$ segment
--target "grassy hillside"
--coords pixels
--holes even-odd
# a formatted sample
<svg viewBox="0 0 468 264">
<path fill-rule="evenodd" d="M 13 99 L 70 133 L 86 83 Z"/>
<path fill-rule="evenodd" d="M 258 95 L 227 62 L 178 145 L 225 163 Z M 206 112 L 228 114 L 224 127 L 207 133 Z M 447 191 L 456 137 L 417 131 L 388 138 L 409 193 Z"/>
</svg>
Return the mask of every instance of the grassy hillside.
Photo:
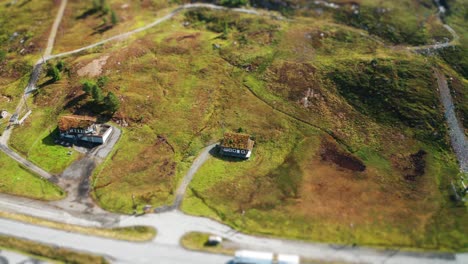
<svg viewBox="0 0 468 264">
<path fill-rule="evenodd" d="M 246 232 L 316 241 L 439 250 L 466 250 L 466 223 L 468 216 L 465 206 L 451 201 L 450 183 L 458 171 L 456 161 L 451 151 L 435 81 L 430 70 L 434 61 L 400 47 L 388 47 L 389 43 L 426 44 L 431 36 L 425 28 L 435 9 L 427 1 L 404 1 L 401 5 L 386 3 L 389 13 L 380 17 L 374 14 L 376 1 L 358 1 L 363 14 L 358 18 L 346 18 L 353 9 L 349 4 L 338 10 L 326 9 L 322 15 L 314 14 L 316 6 L 294 9 L 295 19 L 291 21 L 203 9 L 189 11 L 152 29 L 117 43 L 110 43 L 64 60 L 66 68 L 60 81 L 53 83 L 42 77 L 41 88 L 34 98 L 38 122 L 19 128 L 14 145 L 32 158 L 40 153 L 55 152 L 52 146 L 46 146 L 47 130 L 54 130 L 56 117 L 61 113 L 88 114 L 123 126 L 122 137 L 111 154 L 94 173 L 92 181 L 93 195 L 102 207 L 111 211 L 130 213 L 147 205 L 158 206 L 170 203 L 181 178 L 204 146 L 219 141 L 225 131 L 234 131 L 241 128 L 256 141 L 252 158 L 244 161 L 223 158 L 212 152 L 213 156 L 196 174 L 183 203 L 183 210 L 188 213 L 213 217 Z M 100 111 L 93 100 L 82 91 L 82 81 L 96 80 L 100 77 L 107 80 L 102 86 L 103 93 L 113 92 L 119 99 L 121 107 L 113 116 Z M 83 23 L 70 18 L 67 23 L 70 31 L 79 31 L 87 23 L 97 23 L 99 17 L 91 14 Z M 68 35 L 60 40 L 65 48 L 73 38 Z M 406 5 L 416 9 L 415 14 L 402 10 Z M 366 28 L 367 23 L 380 26 L 373 29 Z M 44 167 L 51 161 L 42 156 Z M 62 159 L 59 164 L 66 166 L 66 160 Z M 401 19 L 393 20 L 401 12 Z M 38 139 L 44 144 L 34 145 Z"/>
<path fill-rule="evenodd" d="M 168 12 L 167 8 L 171 6 L 167 1 L 159 0 L 135 2 L 131 2 L 119 0 L 107 0 L 102 8 L 97 6 L 94 1 L 72 1 L 68 3 L 65 14 L 58 31 L 56 42 L 54 48 L 54 53 L 58 53 L 68 51 L 88 45 L 92 44 L 103 39 L 143 26 L 154 21 L 157 17 L 161 17 Z M 115 21 L 113 21 L 112 14 L 115 13 Z"/>
<path fill-rule="evenodd" d="M 0 23 L 2 26 L 0 28 L 0 109 L 4 109 L 13 112 L 28 80 L 32 66 L 39 57 L 39 55 L 45 47 L 50 26 L 54 18 L 49 14 L 55 14 L 58 7 L 54 2 L 48 1 L 25 1 L 0 1 Z"/>
<path fill-rule="evenodd" d="M 244 85 L 262 102 L 284 114 L 281 118 L 308 128 L 288 125 L 288 140 L 276 138 L 271 146 L 268 140 L 258 141 L 251 161 L 235 162 L 215 157 L 206 163 L 195 177 L 183 206 L 186 212 L 210 216 L 229 223 L 239 229 L 249 232 L 331 242 L 439 249 L 465 249 L 466 243 L 461 234 L 467 230 L 460 224 L 468 218 L 464 207 L 452 207 L 449 201 L 448 182 L 457 173 L 457 167 L 448 145 L 442 111 L 429 64 L 422 58 L 404 51 L 388 50 L 378 42 L 357 31 L 331 23 L 292 24 L 270 27 L 262 32 L 270 37 L 270 42 L 251 40 L 248 30 L 239 29 L 242 19 L 232 22 L 208 11 L 201 11 L 196 17 L 206 24 L 206 28 L 217 32 L 210 23 L 219 19 L 218 23 L 231 25 L 226 38 L 229 44 L 220 48 L 220 55 L 234 67 L 233 73 L 242 76 Z M 438 225 L 442 219 L 452 219 L 449 225 Z M 249 39 L 248 45 L 236 44 L 239 39 Z M 257 139 L 260 132 L 254 131 Z M 276 120 L 272 115 L 268 120 Z"/>
</svg>

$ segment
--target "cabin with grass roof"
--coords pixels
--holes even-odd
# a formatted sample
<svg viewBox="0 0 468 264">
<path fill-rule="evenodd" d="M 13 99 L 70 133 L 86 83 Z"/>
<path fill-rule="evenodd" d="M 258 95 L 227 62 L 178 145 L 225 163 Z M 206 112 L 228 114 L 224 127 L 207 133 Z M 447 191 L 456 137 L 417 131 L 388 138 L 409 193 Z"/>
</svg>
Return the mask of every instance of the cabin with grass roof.
<svg viewBox="0 0 468 264">
<path fill-rule="evenodd" d="M 64 115 L 66 116 L 61 116 L 58 122 L 58 126 L 60 135 L 60 139 L 71 142 L 76 143 L 82 143 L 105 144 L 112 132 L 112 127 L 108 125 L 102 124 L 97 124 L 97 119 L 93 117 L 86 116 L 72 115 Z"/>
<path fill-rule="evenodd" d="M 222 141 L 220 145 L 220 154 L 224 156 L 234 157 L 239 158 L 246 159 L 250 158 L 254 144 L 253 139 L 252 141 L 249 134 L 240 133 L 226 132 Z"/>
</svg>

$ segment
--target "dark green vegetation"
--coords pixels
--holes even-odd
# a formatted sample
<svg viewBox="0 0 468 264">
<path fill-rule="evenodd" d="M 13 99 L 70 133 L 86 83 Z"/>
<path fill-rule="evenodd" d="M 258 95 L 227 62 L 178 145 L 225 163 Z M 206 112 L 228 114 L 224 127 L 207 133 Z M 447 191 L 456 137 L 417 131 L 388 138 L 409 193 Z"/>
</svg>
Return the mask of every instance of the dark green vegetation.
<svg viewBox="0 0 468 264">
<path fill-rule="evenodd" d="M 416 128 L 416 137 L 429 143 L 439 143 L 447 147 L 445 137 L 444 128 L 444 120 L 436 93 L 429 65 L 416 61 L 388 59 L 374 59 L 370 61 L 345 61 L 336 65 L 336 68 L 327 75 L 336 85 L 339 92 L 347 101 L 361 113 L 376 119 L 380 123 L 388 124 L 403 123 L 406 127 Z"/>
<path fill-rule="evenodd" d="M 48 63 L 47 62 L 46 68 L 47 66 L 46 72 L 46 76 L 52 78 L 48 81 L 51 82 L 55 82 L 60 80 L 61 78 L 62 71 L 66 70 L 65 67 L 64 62 L 62 61 L 58 61 L 55 65 Z"/>
<path fill-rule="evenodd" d="M 440 56 L 445 62 L 449 64 L 460 74 L 466 79 L 468 79 L 468 49 L 466 44 L 463 46 L 459 47 L 459 46 L 451 48 L 443 49 L 438 52 Z"/>
<path fill-rule="evenodd" d="M 214 155 L 195 176 L 183 205 L 185 212 L 213 217 L 245 232 L 335 243 L 417 248 L 436 250 L 466 250 L 467 214 L 465 206 L 451 201 L 450 183 L 459 171 L 450 148 L 436 85 L 430 69 L 437 61 L 409 52 L 403 48 L 388 48 L 388 43 L 428 43 L 431 35 L 418 25 L 434 14 L 433 4 L 415 6 L 415 0 L 385 1 L 382 7 L 394 10 L 381 18 L 381 28 L 395 27 L 395 31 L 384 30 L 379 38 L 359 28 L 364 26 L 338 16 L 343 12 L 350 12 L 351 6 L 337 10 L 325 8 L 322 14 L 316 14 L 315 6 L 291 9 L 292 21 L 202 9 L 190 11 L 146 32 L 117 43 L 109 43 L 93 50 L 64 60 L 70 71 L 52 85 L 41 78 L 41 88 L 34 98 L 34 107 L 50 110 L 52 121 L 43 127 L 54 126 L 59 113 L 94 114 L 93 103 L 105 104 L 105 94 L 115 95 L 120 105 L 111 120 L 124 126 L 122 137 L 109 157 L 94 173 L 92 183 L 94 197 L 104 209 L 126 213 L 138 212 L 146 205 L 157 206 L 171 203 L 176 187 L 199 151 L 206 145 L 219 141 L 223 133 L 241 127 L 256 140 L 252 159 L 242 162 Z M 98 23 L 94 15 L 79 21 L 69 17 L 64 24 L 64 34 L 58 42 L 61 49 L 77 48 L 84 43 L 74 40 L 82 29 L 84 42 L 102 38 L 114 29 L 94 35 L 87 26 Z M 359 1 L 362 10 L 372 12 L 366 6 L 380 7 L 376 1 Z M 132 29 L 134 20 L 118 23 L 118 28 Z M 371 23 L 380 17 L 364 13 L 362 19 Z M 409 2 L 414 13 L 399 10 Z M 127 11 L 133 14 L 140 6 L 136 4 Z M 112 114 L 100 114 L 100 118 L 108 120 Z M 71 4 L 82 9 L 80 2 Z M 458 91 L 464 95 L 465 85 Z M 417 30 L 423 33 L 408 36 Z M 401 13 L 400 20 L 392 20 Z"/>
<path fill-rule="evenodd" d="M 0 247 L 13 250 L 17 250 L 23 252 L 36 256 L 42 257 L 63 263 L 86 264 L 102 264 L 109 263 L 104 257 L 78 252 L 64 248 L 56 246 L 47 245 L 35 242 L 28 240 L 0 235 Z"/>
<path fill-rule="evenodd" d="M 82 89 L 85 93 L 87 95 L 92 97 L 92 104 L 88 104 L 86 107 L 94 111 L 94 114 L 99 114 L 106 113 L 111 115 L 118 111 L 120 106 L 120 102 L 113 92 L 108 92 L 106 96 L 103 95 L 102 89 L 109 81 L 107 76 L 100 76 L 96 82 L 92 80 L 83 80 L 82 83 L 83 86 Z"/>
<path fill-rule="evenodd" d="M 379 36 L 393 43 L 407 43 L 413 45 L 420 45 L 425 44 L 428 40 L 428 34 L 427 34 L 424 22 L 427 18 L 423 17 L 414 16 L 414 8 L 402 7 L 394 6 L 392 2 L 389 7 L 378 5 L 363 5 L 358 8 L 347 7 L 337 12 L 335 16 L 337 20 L 341 22 L 357 28 L 365 29 L 371 34 Z M 431 12 L 429 8 L 426 12 Z"/>
</svg>

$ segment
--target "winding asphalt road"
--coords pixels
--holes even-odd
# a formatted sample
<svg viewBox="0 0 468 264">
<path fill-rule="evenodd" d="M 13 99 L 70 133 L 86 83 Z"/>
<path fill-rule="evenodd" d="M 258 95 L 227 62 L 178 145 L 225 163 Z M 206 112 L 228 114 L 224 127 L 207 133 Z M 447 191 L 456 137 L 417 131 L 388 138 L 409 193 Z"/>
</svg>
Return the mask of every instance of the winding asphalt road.
<svg viewBox="0 0 468 264">
<path fill-rule="evenodd" d="M 65 211 L 55 204 L 4 195 L 0 195 L 0 210 L 12 212 L 20 212 L 57 221 L 88 226 L 120 226 L 149 225 L 158 229 L 158 235 L 153 241 L 145 243 L 135 243 L 88 236 L 21 223 L 10 220 L 0 219 L 0 233 L 30 239 L 41 242 L 57 244 L 73 249 L 104 255 L 118 263 L 227 263 L 230 258 L 225 256 L 188 251 L 182 249 L 179 245 L 180 238 L 187 232 L 196 231 L 212 233 L 222 236 L 232 241 L 242 248 L 265 250 L 280 253 L 286 253 L 297 254 L 307 258 L 357 262 L 382 263 L 468 263 L 468 254 L 440 254 L 406 253 L 398 251 L 380 251 L 375 249 L 355 247 L 346 247 L 315 243 L 309 243 L 277 239 L 264 238 L 242 234 L 221 223 L 205 218 L 186 215 L 176 210 L 172 210 L 161 214 L 150 214 L 139 217 L 116 215 L 104 212 L 110 216 L 119 218 L 114 222 L 106 222 L 101 219 L 94 219 L 85 214 L 77 213 L 69 210 Z M 58 26 L 66 4 L 66 0 L 61 3 L 51 34 L 55 36 L 49 38 L 44 60 L 39 61 L 36 65 L 42 65 L 46 60 L 77 53 L 103 44 L 110 41 L 124 38 L 157 25 L 171 18 L 185 9 L 202 7 L 220 10 L 227 10 L 227 8 L 208 4 L 190 4 L 179 7 L 167 15 L 144 27 L 122 34 L 118 35 L 83 48 L 55 55 L 50 55 Z M 176 198 L 172 207 L 177 208 L 180 204 L 186 189 L 196 171 L 209 157 L 209 150 L 214 146 L 209 146 L 203 150 L 202 154 L 197 158 L 176 192 Z M 26 160 L 18 156 L 7 147 L 8 134 L 0 139 L 0 149 L 11 156 L 22 164 L 29 164 Z M 247 9 L 228 9 L 232 11 L 260 15 L 258 11 Z M 47 172 L 41 171 L 32 164 L 31 169 L 44 177 L 51 176 Z M 441 48 L 436 45 L 428 45 L 432 48 Z M 26 94 L 31 90 L 26 89 Z"/>
</svg>

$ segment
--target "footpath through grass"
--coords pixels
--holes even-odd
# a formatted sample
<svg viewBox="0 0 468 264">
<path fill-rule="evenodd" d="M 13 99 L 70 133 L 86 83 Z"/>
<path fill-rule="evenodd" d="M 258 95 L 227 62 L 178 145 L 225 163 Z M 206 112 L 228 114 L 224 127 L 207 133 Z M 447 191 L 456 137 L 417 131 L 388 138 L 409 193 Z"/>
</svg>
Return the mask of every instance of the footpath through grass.
<svg viewBox="0 0 468 264">
<path fill-rule="evenodd" d="M 46 200 L 58 200 L 64 197 L 64 192 L 58 187 L 48 181 L 37 176 L 32 173 L 2 152 L 0 152 L 0 192 L 9 194 L 22 196 L 35 199 Z"/>
</svg>

